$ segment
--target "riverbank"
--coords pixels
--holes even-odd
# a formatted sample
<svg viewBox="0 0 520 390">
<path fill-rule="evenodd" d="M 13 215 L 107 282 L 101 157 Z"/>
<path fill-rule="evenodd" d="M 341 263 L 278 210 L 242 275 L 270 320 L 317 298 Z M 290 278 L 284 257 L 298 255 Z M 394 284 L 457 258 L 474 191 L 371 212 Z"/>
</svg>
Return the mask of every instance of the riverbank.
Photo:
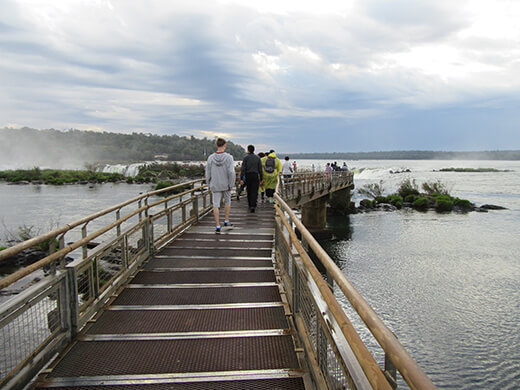
<svg viewBox="0 0 520 390">
<path fill-rule="evenodd" d="M 115 183 L 125 182 L 129 184 L 135 184 L 156 183 L 177 180 L 189 177 L 201 177 L 205 174 L 203 164 L 193 165 L 174 163 L 150 163 L 148 164 L 143 164 L 139 169 L 135 177 L 130 177 L 118 172 L 101 172 L 94 169 L 80 170 L 54 169 L 41 169 L 37 167 L 30 169 L 5 170 L 0 172 L 0 181 L 4 181 L 10 184 L 15 184 L 19 185 L 32 184 L 62 185 L 69 184 L 80 184 L 84 185 L 88 184 Z"/>
<path fill-rule="evenodd" d="M 87 170 L 69 170 L 43 169 L 37 167 L 27 170 L 12 170 L 0 171 L 0 180 L 4 181 L 10 184 L 24 185 L 25 184 L 42 184 L 53 185 L 76 184 L 87 184 L 113 182 L 120 182 L 125 180 L 124 175 L 117 173 L 112 173 L 98 172 Z"/>
</svg>

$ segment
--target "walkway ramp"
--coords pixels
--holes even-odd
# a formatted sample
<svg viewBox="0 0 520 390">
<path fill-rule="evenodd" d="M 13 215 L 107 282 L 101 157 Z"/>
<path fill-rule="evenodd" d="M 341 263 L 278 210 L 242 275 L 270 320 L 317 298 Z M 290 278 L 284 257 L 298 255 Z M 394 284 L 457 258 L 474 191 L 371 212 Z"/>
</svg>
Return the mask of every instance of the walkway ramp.
<svg viewBox="0 0 520 390">
<path fill-rule="evenodd" d="M 233 201 L 231 217 L 233 229 L 224 228 L 220 235 L 215 234 L 212 214 L 208 215 L 155 255 L 86 327 L 75 341 L 37 383 L 36 388 L 81 389 L 98 388 L 139 389 L 304 389 L 303 374 L 297 357 L 292 331 L 286 316 L 287 306 L 283 302 L 272 261 L 273 237 L 275 224 L 273 207 L 269 204 L 260 204 L 255 214 L 247 210 L 247 200 Z"/>
</svg>

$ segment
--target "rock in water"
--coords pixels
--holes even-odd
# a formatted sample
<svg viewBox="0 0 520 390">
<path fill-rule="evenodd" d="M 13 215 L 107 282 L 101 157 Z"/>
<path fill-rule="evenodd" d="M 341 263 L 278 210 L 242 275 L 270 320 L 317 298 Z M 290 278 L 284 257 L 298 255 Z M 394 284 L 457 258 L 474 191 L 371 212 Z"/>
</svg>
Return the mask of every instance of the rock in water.
<svg viewBox="0 0 520 390">
<path fill-rule="evenodd" d="M 485 205 L 480 206 L 480 208 L 488 210 L 504 210 L 508 208 L 506 208 L 501 206 L 488 204 L 483 204 Z"/>
</svg>

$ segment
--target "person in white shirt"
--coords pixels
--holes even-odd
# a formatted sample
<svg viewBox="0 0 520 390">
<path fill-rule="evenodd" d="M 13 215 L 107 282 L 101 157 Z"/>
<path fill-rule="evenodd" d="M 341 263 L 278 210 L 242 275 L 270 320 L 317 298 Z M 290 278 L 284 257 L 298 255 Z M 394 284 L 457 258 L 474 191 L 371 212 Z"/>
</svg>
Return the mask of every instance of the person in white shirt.
<svg viewBox="0 0 520 390">
<path fill-rule="evenodd" d="M 282 174 L 284 179 L 284 183 L 288 183 L 289 182 L 293 172 L 293 169 L 290 162 L 289 161 L 289 156 L 285 156 L 284 160 L 285 160 L 282 166 L 281 174 Z"/>
</svg>

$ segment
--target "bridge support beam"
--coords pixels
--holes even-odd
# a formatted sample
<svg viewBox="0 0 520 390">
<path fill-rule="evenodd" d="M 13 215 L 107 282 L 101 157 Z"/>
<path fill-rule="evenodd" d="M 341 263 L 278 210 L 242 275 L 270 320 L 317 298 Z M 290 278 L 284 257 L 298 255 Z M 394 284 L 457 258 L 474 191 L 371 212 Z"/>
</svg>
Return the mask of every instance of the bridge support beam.
<svg viewBox="0 0 520 390">
<path fill-rule="evenodd" d="M 351 195 L 349 186 L 345 188 L 331 193 L 329 202 L 332 210 L 335 215 L 345 215 L 349 214 L 350 208 Z"/>
<path fill-rule="evenodd" d="M 327 216 L 327 210 L 328 196 L 324 196 L 311 201 L 306 203 L 302 205 L 302 217 L 301 217 L 303 225 L 310 231 L 315 231 L 324 230 L 326 226 Z"/>
</svg>

